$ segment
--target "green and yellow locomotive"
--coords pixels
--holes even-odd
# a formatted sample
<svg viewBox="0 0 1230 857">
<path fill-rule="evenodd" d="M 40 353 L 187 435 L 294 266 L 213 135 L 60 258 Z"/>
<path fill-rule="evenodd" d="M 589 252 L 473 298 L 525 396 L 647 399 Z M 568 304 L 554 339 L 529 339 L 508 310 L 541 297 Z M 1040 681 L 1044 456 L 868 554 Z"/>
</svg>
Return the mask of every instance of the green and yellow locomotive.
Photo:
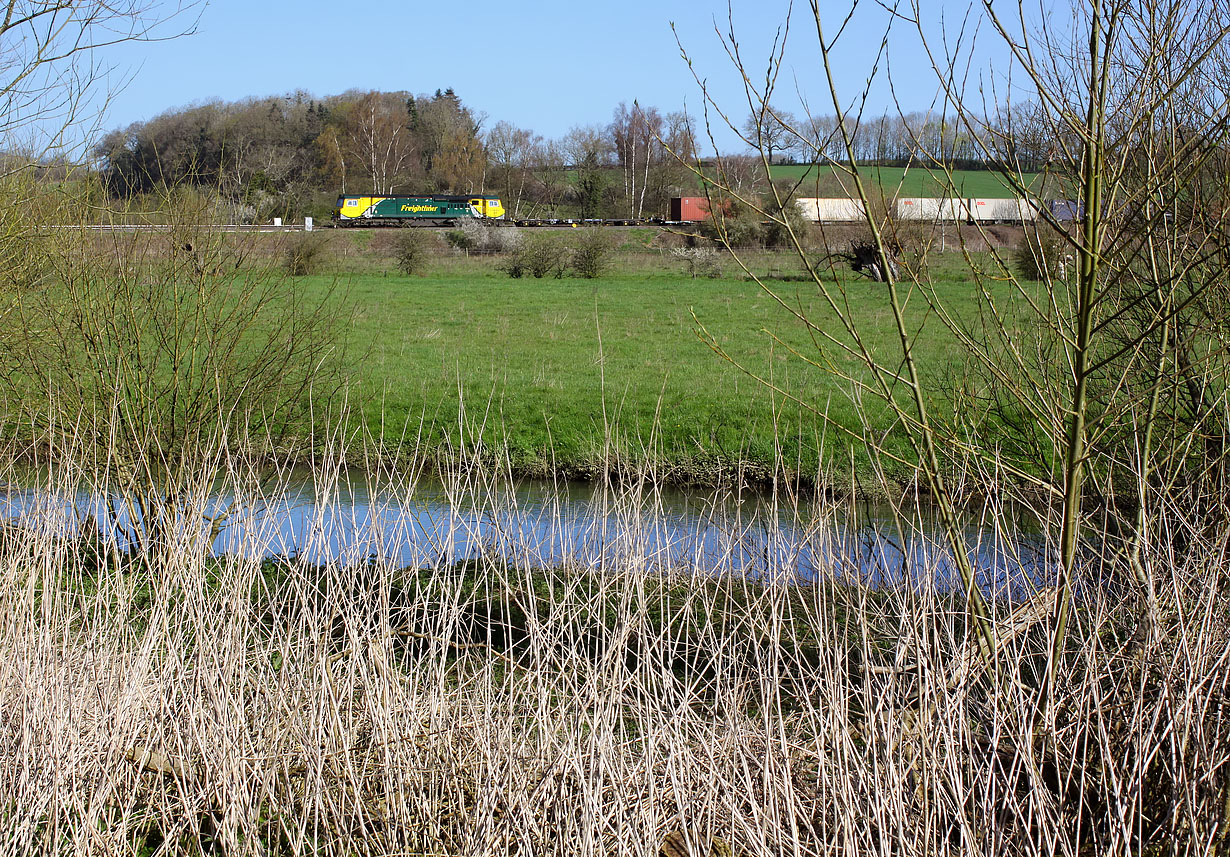
<svg viewBox="0 0 1230 857">
<path fill-rule="evenodd" d="M 469 219 L 491 220 L 503 217 L 504 209 L 498 197 L 481 195 L 477 196 L 434 195 L 429 196 L 342 196 L 338 198 L 333 221 L 340 226 L 417 225 L 428 226 L 450 226 Z"/>
</svg>

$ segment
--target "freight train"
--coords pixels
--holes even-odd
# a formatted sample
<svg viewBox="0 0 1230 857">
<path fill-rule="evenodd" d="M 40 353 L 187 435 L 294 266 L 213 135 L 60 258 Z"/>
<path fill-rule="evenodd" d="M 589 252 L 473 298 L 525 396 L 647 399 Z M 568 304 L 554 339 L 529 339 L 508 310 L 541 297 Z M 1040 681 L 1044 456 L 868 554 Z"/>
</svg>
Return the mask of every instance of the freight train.
<svg viewBox="0 0 1230 857">
<path fill-rule="evenodd" d="M 490 195 L 458 196 L 449 195 L 395 196 L 339 196 L 333 215 L 335 226 L 453 226 L 466 219 L 495 224 L 532 226 L 674 224 L 695 223 L 710 219 L 709 200 L 704 197 L 683 197 L 671 199 L 669 219 L 619 220 L 575 220 L 569 219 L 507 220 L 500 198 Z M 1046 211 L 1056 222 L 1078 220 L 1083 209 L 1079 202 L 1072 200 L 1042 200 L 1013 197 L 1003 198 L 899 198 L 886 201 L 887 208 L 898 220 L 939 223 L 993 223 L 1022 224 L 1041 219 Z M 861 200 L 845 198 L 799 198 L 794 201 L 804 219 L 822 223 L 852 223 L 865 220 L 865 208 Z"/>
<path fill-rule="evenodd" d="M 1041 218 L 1045 210 L 1057 221 L 1079 220 L 1082 207 L 1074 200 L 1043 200 L 1019 198 L 899 198 L 886 201 L 886 207 L 900 221 L 959 223 L 1030 223 Z M 863 221 L 867 214 L 862 200 L 846 198 L 798 198 L 793 201 L 805 220 L 823 223 L 850 223 Z M 703 197 L 684 197 L 671 200 L 671 222 L 699 222 L 710 219 L 709 200 Z"/>
<path fill-rule="evenodd" d="M 442 195 L 397 197 L 368 195 L 364 196 L 340 196 L 333 213 L 334 223 L 339 226 L 419 225 L 426 226 L 452 226 L 461 221 L 474 219 L 491 221 L 503 218 L 504 210 L 499 197 L 487 195 L 465 196 Z"/>
</svg>

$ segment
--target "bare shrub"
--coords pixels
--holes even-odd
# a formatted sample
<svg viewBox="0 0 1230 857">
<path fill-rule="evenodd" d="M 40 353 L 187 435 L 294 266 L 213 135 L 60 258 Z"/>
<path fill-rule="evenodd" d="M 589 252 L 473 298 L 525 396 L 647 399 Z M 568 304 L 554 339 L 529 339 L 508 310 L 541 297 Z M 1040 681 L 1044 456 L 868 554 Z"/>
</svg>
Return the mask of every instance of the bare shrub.
<svg viewBox="0 0 1230 857">
<path fill-rule="evenodd" d="M 1061 280 L 1065 278 L 1073 263 L 1071 243 L 1061 235 L 1048 227 L 1027 227 L 1021 240 L 1010 256 L 1019 274 L 1023 279 L 1039 281 Z"/>
<path fill-rule="evenodd" d="M 410 276 L 421 272 L 431 254 L 430 245 L 434 242 L 432 237 L 419 230 L 410 230 L 397 235 L 394 246 L 394 257 L 397 268 L 402 274 Z"/>
<path fill-rule="evenodd" d="M 933 136 L 915 123 L 908 133 L 912 160 L 919 150 L 942 185 L 951 189 L 956 140 L 939 128 L 959 127 L 973 157 L 996 168 L 1005 187 L 1024 200 L 1037 191 L 1020 158 L 1024 151 L 1062 187 L 1071 226 L 1062 227 L 1056 208 L 1036 213 L 1056 228 L 1069 228 L 1075 273 L 1058 281 L 1065 259 L 1042 237 L 1017 255 L 1043 282 L 1026 281 L 998 250 L 995 232 L 979 223 L 980 244 L 962 246 L 968 285 L 956 299 L 923 271 L 897 265 L 893 227 L 870 209 L 873 179 L 858 133 L 871 84 L 861 94 L 842 91 L 846 48 L 855 13 L 810 4 L 809 47 L 825 74 L 841 149 L 830 168 L 848 178 L 867 208 L 866 237 L 847 254 L 852 266 L 879 280 L 896 344 L 883 350 L 883 330 L 847 300 L 843 283 L 811 277 L 826 309 L 819 314 L 761 277 L 756 280 L 815 343 L 807 359 L 851 385 L 872 455 L 902 463 L 933 504 L 952 552 L 956 612 L 971 635 L 967 662 L 984 675 L 990 709 L 1025 687 L 1017 738 L 1004 742 L 985 730 L 987 707 L 944 716 L 956 743 L 972 746 L 995 804 L 1048 789 L 1047 803 L 972 819 L 964 795 L 950 802 L 949 839 L 919 849 L 933 854 L 998 849 L 1011 852 L 1196 853 L 1229 843 L 1230 785 L 1204 789 L 1190 780 L 1189 751 L 1141 718 L 1140 701 L 1169 696 L 1164 666 L 1142 652 L 1182 628 L 1156 598 L 1177 563 L 1183 564 L 1187 535 L 1222 553 L 1230 536 L 1230 465 L 1226 351 L 1208 346 L 1225 340 L 1226 227 L 1225 152 L 1230 106 L 1220 94 L 1230 45 L 1230 4 L 1182 1 L 1164 6 L 1134 1 L 1075 3 L 1062 24 L 981 4 L 960 30 L 984 28 L 1019 61 L 1017 73 L 1038 97 L 1028 105 L 1011 104 L 1005 95 L 970 99 L 959 66 L 979 62 L 972 46 L 952 48 L 956 30 L 931 30 L 923 2 L 908 3 L 920 42 L 931 57 L 945 56 L 938 82 L 946 100 Z M 1037 615 L 1002 621 L 959 513 L 971 493 L 1017 498 L 1046 535 L 1047 574 L 1037 579 Z M 721 42 L 741 79 L 765 81 L 745 91 L 754 113 L 771 117 L 776 84 L 791 77 L 777 44 L 763 76 L 746 63 L 733 25 Z M 933 322 L 947 329 L 965 388 L 954 397 L 936 387 L 915 346 L 931 339 Z M 940 673 L 917 673 L 894 700 L 877 696 L 874 706 L 889 719 L 914 722 L 915 703 Z M 953 758 L 938 734 L 911 737 L 921 778 L 935 777 Z M 1216 703 L 1217 715 L 1196 714 L 1195 732 L 1217 734 L 1218 766 L 1225 764 L 1225 703 Z M 1114 667 L 1088 649 L 1094 625 L 1108 635 L 1124 666 Z M 899 427 L 909 439 L 910 461 L 880 441 Z M 1020 519 L 1001 510 L 995 530 L 1020 531 Z M 919 786 L 930 800 L 950 801 L 953 791 Z M 976 323 L 962 310 L 970 292 L 980 301 Z M 919 832 L 918 818 L 893 812 L 904 827 Z M 713 351 L 725 355 L 723 337 L 708 336 Z M 1095 592 L 1103 607 L 1089 612 L 1085 597 Z M 771 154 L 760 137 L 753 142 L 766 164 Z M 736 191 L 719 173 L 715 193 Z M 902 663 L 913 657 L 909 646 L 897 650 Z M 1096 736 L 1085 718 L 1101 719 Z M 990 250 L 989 266 L 973 254 Z M 981 461 L 969 471 L 953 463 Z"/>
<path fill-rule="evenodd" d="M 317 273 L 328 259 L 328 244 L 325 235 L 314 233 L 301 233 L 294 236 L 287 242 L 284 252 L 283 265 L 285 272 L 291 276 L 304 276 Z"/>
<path fill-rule="evenodd" d="M 562 277 L 568 263 L 569 251 L 566 245 L 554 236 L 540 233 L 532 236 L 522 242 L 503 268 L 513 279 L 529 275 L 535 278 L 543 278 L 549 276 Z"/>
<path fill-rule="evenodd" d="M 327 286 L 318 298 L 305 298 L 273 260 L 254 260 L 214 227 L 200 221 L 201 210 L 165 208 L 170 227 L 155 238 L 143 233 L 110 232 L 85 241 L 86 230 L 41 248 L 40 288 L 21 290 L 0 320 L 8 362 L 0 376 L 0 397 L 12 418 L 29 427 L 38 446 L 52 451 L 57 463 L 85 467 L 114 500 L 104 532 L 121 531 L 140 547 L 165 546 L 170 533 L 186 528 L 206 541 L 227 519 L 224 507 L 195 518 L 185 502 L 196 482 L 212 482 L 221 448 L 249 456 L 250 473 L 262 472 L 264 455 L 298 447 L 311 437 L 307 400 L 311 391 L 323 402 L 340 384 L 339 359 L 345 350 L 337 335 L 345 308 Z M 318 247 L 322 236 L 306 236 L 291 248 Z"/>
<path fill-rule="evenodd" d="M 578 276 L 587 279 L 593 279 L 601 276 L 609 265 L 611 255 L 614 249 L 614 243 L 609 233 L 597 228 L 582 229 L 582 234 L 574 241 L 570 251 L 569 265 Z"/>
</svg>

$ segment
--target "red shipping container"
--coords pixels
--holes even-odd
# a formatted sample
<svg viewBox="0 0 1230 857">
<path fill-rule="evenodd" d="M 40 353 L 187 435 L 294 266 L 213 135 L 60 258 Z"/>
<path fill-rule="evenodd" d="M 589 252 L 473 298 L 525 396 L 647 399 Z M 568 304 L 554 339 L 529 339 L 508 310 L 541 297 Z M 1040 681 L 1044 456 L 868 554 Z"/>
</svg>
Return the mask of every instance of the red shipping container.
<svg viewBox="0 0 1230 857">
<path fill-rule="evenodd" d="M 684 197 L 682 198 L 672 198 L 670 204 L 670 220 L 682 222 L 689 221 L 702 221 L 710 218 L 709 200 L 705 197 Z"/>
</svg>

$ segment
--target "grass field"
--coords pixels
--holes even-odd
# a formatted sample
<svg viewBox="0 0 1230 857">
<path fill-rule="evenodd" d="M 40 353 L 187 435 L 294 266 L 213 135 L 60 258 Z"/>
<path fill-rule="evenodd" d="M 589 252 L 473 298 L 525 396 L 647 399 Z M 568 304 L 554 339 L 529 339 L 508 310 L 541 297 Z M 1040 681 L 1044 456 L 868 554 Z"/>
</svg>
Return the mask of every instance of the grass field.
<svg viewBox="0 0 1230 857">
<path fill-rule="evenodd" d="M 945 197 L 953 195 L 951 188 L 962 198 L 975 197 L 998 198 L 1016 195 L 1000 173 L 994 170 L 955 170 L 949 175 L 919 166 L 907 168 L 893 167 L 863 166 L 864 175 L 874 177 L 889 196 L 914 197 Z M 770 169 L 773 180 L 784 179 L 800 182 L 796 196 L 829 198 L 855 196 L 855 191 L 848 179 L 839 178 L 833 167 L 825 165 L 793 164 L 777 164 Z M 1021 177 L 1027 186 L 1035 189 L 1043 178 L 1038 173 L 1024 173 Z M 575 182 L 576 173 L 568 173 L 569 182 Z M 703 192 L 698 179 L 696 193 Z"/>
<path fill-rule="evenodd" d="M 675 479 L 707 479 L 741 464 L 756 474 L 771 475 L 776 462 L 813 478 L 822 464 L 846 468 L 863 426 L 850 383 L 828 370 L 858 373 L 855 359 L 814 343 L 801 324 L 729 261 L 724 279 L 691 279 L 663 256 L 624 256 L 620 272 L 598 279 L 512 279 L 495 269 L 490 259 L 457 261 L 420 277 L 373 272 L 345 278 L 355 312 L 349 345 L 360 412 L 367 429 L 384 433 L 386 442 L 404 433 L 432 454 L 481 440 L 486 450 L 507 450 L 512 466 L 523 473 L 586 475 L 612 456 L 638 464 L 650 462 Z M 798 273 L 798 263 L 782 255 L 762 254 L 753 261 L 785 300 L 826 330 L 836 332 L 833 317 L 814 286 L 786 279 Z M 951 338 L 917 299 L 910 309 L 920 330 L 915 352 L 940 400 L 945 400 Z M 846 291 L 875 348 L 891 353 L 895 336 L 886 299 L 872 282 L 851 278 Z M 973 309 L 968 280 L 941 267 L 935 289 L 947 300 Z M 881 407 L 866 407 L 877 433 L 890 428 Z M 334 278 L 321 276 L 300 281 L 307 292 L 328 288 Z M 702 339 L 706 332 L 727 355 L 721 357 Z M 907 455 L 903 438 L 895 449 Z"/>
<path fill-rule="evenodd" d="M 914 197 L 942 197 L 951 195 L 950 187 L 956 190 L 961 197 L 980 197 L 995 198 L 1015 195 L 999 172 L 989 170 L 957 170 L 949 176 L 920 167 L 905 168 L 893 167 L 863 167 L 866 172 L 877 179 L 881 187 L 891 196 Z M 797 196 L 841 197 L 853 195 L 853 188 L 842 184 L 832 167 L 817 165 L 777 165 L 772 168 L 773 179 L 787 179 L 800 182 Z M 1038 174 L 1023 174 L 1022 179 L 1031 187 L 1039 178 Z"/>
</svg>

